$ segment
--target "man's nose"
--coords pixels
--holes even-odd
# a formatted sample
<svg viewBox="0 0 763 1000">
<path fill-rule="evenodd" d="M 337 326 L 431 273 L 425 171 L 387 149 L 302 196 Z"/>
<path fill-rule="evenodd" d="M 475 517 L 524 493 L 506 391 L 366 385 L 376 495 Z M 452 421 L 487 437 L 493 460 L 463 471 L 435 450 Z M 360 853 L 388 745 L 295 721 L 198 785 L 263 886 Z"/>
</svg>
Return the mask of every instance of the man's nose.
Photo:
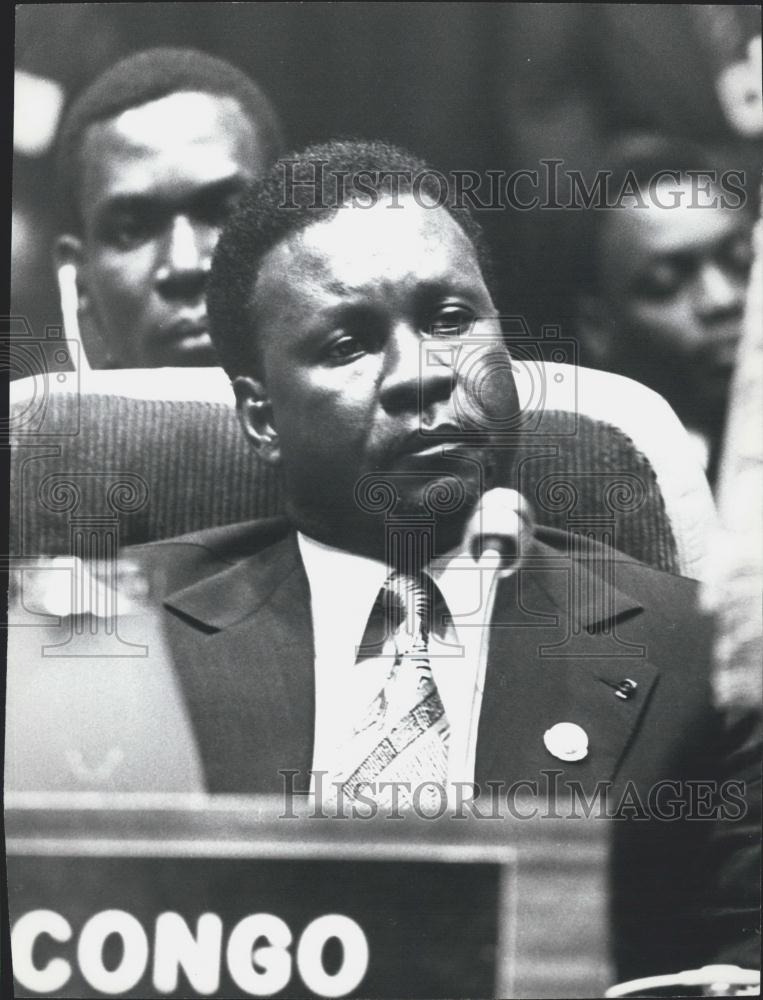
<svg viewBox="0 0 763 1000">
<path fill-rule="evenodd" d="M 743 306 L 745 291 L 743 282 L 735 278 L 715 262 L 706 262 L 700 271 L 698 278 L 698 312 L 703 319 L 712 319 L 735 313 L 741 310 Z"/>
<path fill-rule="evenodd" d="M 197 226 L 191 219 L 184 215 L 178 215 L 173 219 L 163 247 L 156 272 L 156 283 L 158 291 L 166 298 L 192 299 L 200 297 L 205 291 L 215 241 L 209 227 Z"/>
<path fill-rule="evenodd" d="M 451 361 L 452 350 L 444 343 L 432 338 L 423 338 L 420 332 L 408 324 L 398 324 L 388 341 L 385 359 L 385 370 L 381 388 L 381 403 L 389 413 L 413 412 L 422 413 L 437 403 L 447 400 L 453 391 L 453 372 Z"/>
</svg>

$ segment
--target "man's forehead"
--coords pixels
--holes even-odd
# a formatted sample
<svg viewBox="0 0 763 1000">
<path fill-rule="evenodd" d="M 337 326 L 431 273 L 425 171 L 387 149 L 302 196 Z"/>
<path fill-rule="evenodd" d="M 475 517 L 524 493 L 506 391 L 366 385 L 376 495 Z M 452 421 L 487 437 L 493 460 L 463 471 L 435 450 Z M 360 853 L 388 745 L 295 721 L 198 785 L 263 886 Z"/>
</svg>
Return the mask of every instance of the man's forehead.
<svg viewBox="0 0 763 1000">
<path fill-rule="evenodd" d="M 667 182 L 658 186 L 657 197 L 662 204 L 647 198 L 645 206 L 633 206 L 609 209 L 604 223 L 600 248 L 602 261 L 620 259 L 626 264 L 638 256 L 659 256 L 711 247 L 737 232 L 743 233 L 749 229 L 749 216 L 743 209 L 724 206 L 718 203 L 723 192 L 713 188 L 702 197 L 691 200 L 691 187 L 688 181 L 680 186 Z M 672 208 L 672 198 L 684 194 L 681 202 Z"/>
<path fill-rule="evenodd" d="M 95 208 L 105 199 L 145 194 L 161 196 L 166 192 L 179 192 L 186 186 L 190 191 L 237 176 L 247 179 L 264 170 L 263 152 L 254 128 L 234 98 L 193 92 L 179 92 L 123 112 L 114 118 L 91 124 L 85 134 L 81 156 L 83 173 L 82 202 L 85 208 Z"/>
<path fill-rule="evenodd" d="M 381 199 L 372 207 L 344 206 L 328 219 L 321 220 L 292 235 L 274 248 L 268 256 L 276 267 L 297 267 L 313 281 L 349 289 L 361 288 L 381 280 L 393 280 L 412 274 L 429 275 L 451 273 L 455 268 L 461 273 L 481 280 L 482 276 L 473 245 L 456 221 L 444 208 L 420 204 L 407 195 L 394 202 L 387 198 Z"/>
<path fill-rule="evenodd" d="M 249 121 L 237 99 L 231 96 L 192 91 L 179 91 L 123 111 L 114 118 L 100 124 L 107 127 L 115 139 L 127 147 L 153 149 L 159 144 L 167 146 L 205 141 L 211 138 L 217 139 L 232 126 L 239 127 L 242 119 L 249 125 Z"/>
</svg>

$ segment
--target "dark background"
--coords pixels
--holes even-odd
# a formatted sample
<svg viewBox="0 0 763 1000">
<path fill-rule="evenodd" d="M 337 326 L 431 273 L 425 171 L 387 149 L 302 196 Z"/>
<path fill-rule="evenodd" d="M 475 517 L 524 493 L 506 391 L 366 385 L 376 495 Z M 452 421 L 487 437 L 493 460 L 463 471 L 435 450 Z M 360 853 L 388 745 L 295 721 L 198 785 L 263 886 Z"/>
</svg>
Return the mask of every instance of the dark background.
<svg viewBox="0 0 763 1000">
<path fill-rule="evenodd" d="M 718 165 L 760 170 L 761 140 L 735 134 L 718 103 L 714 81 L 723 63 L 739 58 L 749 37 L 761 30 L 759 5 L 454 3 L 370 3 L 140 3 L 20 5 L 16 8 L 16 67 L 60 82 L 68 99 L 104 69 L 128 52 L 159 44 L 190 45 L 223 57 L 249 72 L 269 93 L 281 113 L 291 147 L 340 135 L 385 138 L 411 149 L 441 170 L 534 169 L 541 157 L 562 158 L 566 166 L 589 173 L 599 165 L 602 146 L 620 128 L 644 127 L 700 140 L 712 149 Z M 503 210 L 478 213 L 497 254 L 502 311 L 526 316 L 533 330 L 541 323 L 562 324 L 564 335 L 570 332 L 570 303 L 585 252 L 579 233 L 580 212 L 514 212 Z M 59 322 L 49 249 L 55 230 L 56 204 L 50 153 L 35 158 L 14 156 L 14 208 L 24 208 L 31 237 L 14 248 L 12 306 L 41 334 L 46 323 Z"/>
</svg>

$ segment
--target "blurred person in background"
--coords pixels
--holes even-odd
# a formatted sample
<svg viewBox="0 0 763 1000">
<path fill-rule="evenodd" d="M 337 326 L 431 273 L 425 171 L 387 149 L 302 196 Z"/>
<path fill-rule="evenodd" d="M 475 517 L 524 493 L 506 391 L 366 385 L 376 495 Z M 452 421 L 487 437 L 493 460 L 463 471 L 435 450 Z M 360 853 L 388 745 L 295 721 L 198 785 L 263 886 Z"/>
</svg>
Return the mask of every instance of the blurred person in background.
<svg viewBox="0 0 763 1000">
<path fill-rule="evenodd" d="M 712 572 L 700 591 L 704 608 L 714 614 L 715 626 L 713 689 L 715 705 L 723 712 L 728 732 L 736 732 L 739 746 L 760 747 L 760 706 L 763 699 L 761 664 L 763 657 L 763 609 L 761 605 L 761 588 L 763 584 L 763 528 L 760 517 L 763 506 L 763 258 L 763 226 L 759 218 L 754 232 L 754 258 L 738 359 L 731 386 L 727 426 L 719 462 L 718 491 L 720 529 L 711 544 Z M 761 774 L 758 757 L 757 776 L 749 781 L 749 801 L 760 816 Z M 737 863 L 755 857 L 756 843 L 751 839 L 740 841 Z M 757 725 L 748 726 L 750 708 L 756 713 Z"/>
<path fill-rule="evenodd" d="M 734 708 L 760 704 L 763 699 L 763 683 L 760 667 L 763 656 L 763 611 L 760 598 L 763 581 L 763 543 L 761 517 L 763 506 L 763 287 L 763 224 L 759 218 L 755 228 L 754 261 L 748 295 L 743 334 L 731 387 L 728 420 L 719 466 L 718 504 L 722 530 L 713 547 L 715 572 L 703 592 L 704 604 L 716 614 L 715 691 L 719 704 Z"/>
<path fill-rule="evenodd" d="M 46 76 L 18 69 L 14 73 L 13 176 L 11 243 L 11 297 L 10 320 L 7 329 L 8 342 L 3 355 L 11 379 L 22 378 L 40 371 L 71 370 L 71 362 L 61 354 L 59 309 L 51 280 L 50 245 L 56 235 L 52 220 L 56 205 L 50 182 L 47 156 L 53 143 L 64 99 L 64 91 L 60 84 Z"/>
<path fill-rule="evenodd" d="M 497 97 L 503 112 L 503 159 L 510 168 L 539 169 L 544 159 L 560 159 L 558 203 L 567 204 L 566 171 L 579 169 L 589 181 L 598 170 L 610 167 L 603 156 L 607 147 L 622 132 L 638 130 L 678 137 L 707 148 L 717 169 L 739 169 L 745 173 L 749 200 L 755 200 L 763 155 L 763 86 L 761 74 L 761 10 L 759 4 L 621 3 L 511 3 L 501 42 L 502 50 Z M 521 212 L 503 232 L 506 246 L 521 244 L 524 258 L 526 310 L 536 323 L 572 322 L 576 287 L 576 248 L 584 223 L 581 211 L 537 209 Z"/>
<path fill-rule="evenodd" d="M 60 282 L 74 279 L 78 328 L 91 367 L 101 368 L 216 365 L 217 361 L 208 332 L 205 293 L 212 254 L 222 228 L 247 183 L 261 174 L 283 149 L 282 127 L 271 102 L 249 77 L 226 62 L 193 49 L 155 48 L 131 54 L 94 80 L 67 108 L 57 140 L 56 159 L 63 221 L 54 252 Z"/>
<path fill-rule="evenodd" d="M 691 433 L 700 460 L 712 481 L 715 476 L 728 401 L 729 386 L 741 334 L 751 257 L 752 214 L 738 175 L 710 169 L 707 152 L 686 143 L 649 135 L 631 135 L 614 142 L 603 158 L 613 172 L 607 176 L 607 207 L 587 209 L 588 243 L 583 252 L 589 269 L 578 295 L 577 324 L 583 363 L 622 374 L 647 385 L 666 398 Z"/>
</svg>

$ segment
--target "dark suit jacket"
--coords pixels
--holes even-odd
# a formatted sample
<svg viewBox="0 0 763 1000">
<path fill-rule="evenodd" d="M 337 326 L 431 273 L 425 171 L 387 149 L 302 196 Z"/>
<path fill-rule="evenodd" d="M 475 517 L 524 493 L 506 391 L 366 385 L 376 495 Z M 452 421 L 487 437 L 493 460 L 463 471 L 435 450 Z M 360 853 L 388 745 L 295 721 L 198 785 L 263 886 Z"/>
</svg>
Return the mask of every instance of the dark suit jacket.
<svg viewBox="0 0 763 1000">
<path fill-rule="evenodd" d="M 539 795 L 549 797 L 572 781 L 584 794 L 607 788 L 610 805 L 622 818 L 612 820 L 616 957 L 621 977 L 696 966 L 716 960 L 755 965 L 757 888 L 755 806 L 740 818 L 740 788 L 717 789 L 720 782 L 757 776 L 754 718 L 723 718 L 713 707 L 709 666 L 710 628 L 696 613 L 694 582 L 658 572 L 601 546 L 540 528 L 519 573 L 498 584 L 477 745 L 475 781 L 484 791 L 487 782 L 538 782 Z M 314 730 L 313 645 L 309 589 L 293 529 L 281 518 L 216 529 L 130 550 L 148 570 L 155 599 L 163 604 L 167 636 L 200 749 L 207 786 L 213 792 L 283 793 L 282 769 L 299 770 L 296 788 L 308 789 Z M 543 733 L 557 722 L 575 722 L 589 734 L 589 754 L 584 760 L 565 764 L 544 747 Z M 617 685 L 627 678 L 637 684 L 631 698 L 617 697 Z"/>
</svg>

